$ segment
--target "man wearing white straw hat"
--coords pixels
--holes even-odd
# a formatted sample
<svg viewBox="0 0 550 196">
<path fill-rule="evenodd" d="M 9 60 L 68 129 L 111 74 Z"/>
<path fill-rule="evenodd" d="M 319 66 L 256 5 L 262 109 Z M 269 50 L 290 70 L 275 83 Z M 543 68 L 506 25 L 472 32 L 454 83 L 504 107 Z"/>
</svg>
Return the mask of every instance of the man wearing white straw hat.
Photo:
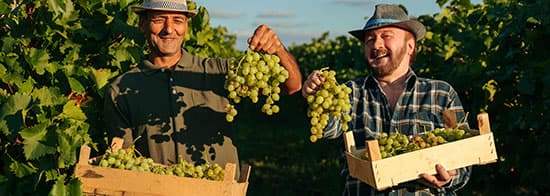
<svg viewBox="0 0 550 196">
<path fill-rule="evenodd" d="M 410 19 L 404 9 L 397 5 L 380 4 L 375 6 L 375 12 L 362 29 L 348 32 L 364 44 L 364 56 L 367 61 L 370 74 L 347 82 L 346 85 L 352 89 L 351 101 L 352 105 L 351 113 L 352 119 L 348 124 L 356 140 L 356 145 L 365 145 L 362 141 L 376 138 L 383 133 L 388 134 L 396 130 L 403 134 L 410 135 L 415 135 L 423 131 L 447 126 L 456 122 L 445 122 L 446 117 L 453 119 L 462 119 L 465 115 L 461 102 L 455 90 L 446 82 L 439 80 L 418 77 L 411 68 L 416 54 L 416 41 L 422 39 L 426 32 L 424 25 L 415 19 Z M 466 184 L 471 173 L 471 167 L 462 168 L 454 170 L 446 170 L 443 165 L 437 164 L 433 166 L 439 174 L 433 175 L 421 174 L 419 180 L 409 182 L 381 191 L 377 191 L 368 185 L 350 176 L 347 168 L 347 164 L 344 159 L 342 172 L 346 181 L 343 195 L 443 195 L 452 195 Z M 303 84 L 302 93 L 304 97 L 314 94 L 325 79 L 320 76 L 319 71 L 313 71 Z M 342 124 L 332 116 L 323 132 L 323 138 L 336 138 L 342 135 Z"/>
<path fill-rule="evenodd" d="M 181 159 L 198 164 L 208 162 L 223 165 L 229 162 L 238 164 L 237 150 L 232 140 L 233 133 L 225 119 L 225 107 L 228 103 L 224 86 L 225 77 L 231 64 L 231 60 L 218 58 L 203 58 L 191 55 L 181 48 L 188 26 L 188 19 L 198 14 L 198 10 L 189 10 L 185 0 L 145 0 L 141 6 L 132 7 L 133 11 L 140 15 L 139 28 L 145 35 L 149 45 L 149 55 L 136 67 L 116 78 L 108 88 L 105 97 L 104 114 L 110 137 L 122 137 L 124 141 L 123 148 L 129 148 L 133 144 L 142 155 L 153 158 L 155 162 L 163 164 L 177 163 Z M 272 29 L 261 24 L 248 41 L 250 49 L 276 55 L 280 58 L 280 63 L 289 73 L 289 77 L 281 89 L 289 95 L 301 89 L 301 76 L 294 58 L 286 49 Z"/>
</svg>

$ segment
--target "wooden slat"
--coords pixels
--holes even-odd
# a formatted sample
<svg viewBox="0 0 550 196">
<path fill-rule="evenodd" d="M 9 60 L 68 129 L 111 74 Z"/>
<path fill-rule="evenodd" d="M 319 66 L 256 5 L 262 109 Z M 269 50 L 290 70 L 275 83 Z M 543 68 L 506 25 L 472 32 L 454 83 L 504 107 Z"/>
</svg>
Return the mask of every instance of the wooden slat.
<svg viewBox="0 0 550 196">
<path fill-rule="evenodd" d="M 488 113 L 481 113 L 477 115 L 478 126 L 480 134 L 486 134 L 491 133 L 491 131 L 490 126 Z"/>
<path fill-rule="evenodd" d="M 81 164 L 88 164 L 89 157 L 91 152 L 91 148 L 86 145 L 82 145 L 80 149 L 79 159 L 78 163 Z"/>
<path fill-rule="evenodd" d="M 382 159 L 381 156 L 381 155 L 378 142 L 377 140 L 367 140 L 369 141 L 365 141 L 365 144 L 367 156 L 370 161 L 376 161 Z"/>
<path fill-rule="evenodd" d="M 247 164 L 244 164 L 241 168 L 241 172 L 238 182 L 248 182 L 250 174 L 251 168 L 251 166 Z"/>
<path fill-rule="evenodd" d="M 235 181 L 236 169 L 236 164 L 232 163 L 226 163 L 225 168 L 224 177 L 224 181 L 228 181 L 231 182 Z"/>
<path fill-rule="evenodd" d="M 353 134 L 353 131 L 346 131 L 348 132 L 344 132 L 344 142 L 346 150 L 346 152 L 351 152 L 355 150 L 356 146 L 355 147 L 355 142 Z"/>
</svg>

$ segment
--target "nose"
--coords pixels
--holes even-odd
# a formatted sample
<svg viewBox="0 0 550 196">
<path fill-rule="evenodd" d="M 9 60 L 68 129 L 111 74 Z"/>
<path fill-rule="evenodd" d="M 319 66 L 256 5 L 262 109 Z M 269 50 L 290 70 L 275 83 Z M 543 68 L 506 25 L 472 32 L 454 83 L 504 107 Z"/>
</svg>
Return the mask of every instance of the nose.
<svg viewBox="0 0 550 196">
<path fill-rule="evenodd" d="M 384 45 L 384 40 L 382 38 L 376 37 L 375 36 L 373 43 L 373 48 L 376 49 L 382 48 Z"/>
<path fill-rule="evenodd" d="M 170 20 L 166 20 L 164 26 L 164 32 L 167 34 L 172 34 L 173 30 L 174 32 L 174 27 L 172 22 Z"/>
</svg>

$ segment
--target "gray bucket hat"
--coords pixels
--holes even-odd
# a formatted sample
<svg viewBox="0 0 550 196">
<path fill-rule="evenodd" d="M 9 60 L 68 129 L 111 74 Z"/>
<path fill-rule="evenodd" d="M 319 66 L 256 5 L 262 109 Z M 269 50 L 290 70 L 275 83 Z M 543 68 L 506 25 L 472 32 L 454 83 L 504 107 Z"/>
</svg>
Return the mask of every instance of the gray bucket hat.
<svg viewBox="0 0 550 196">
<path fill-rule="evenodd" d="M 362 29 L 350 31 L 349 33 L 358 39 L 364 42 L 365 34 L 367 31 L 389 26 L 398 27 L 408 31 L 414 34 L 416 40 L 420 40 L 425 36 L 426 30 L 425 26 L 417 20 L 409 18 L 406 12 L 401 7 L 397 5 L 383 4 L 379 4 L 375 6 L 375 11 L 372 17 L 370 18 Z"/>
<path fill-rule="evenodd" d="M 196 10 L 189 10 L 187 6 L 186 0 L 144 0 L 144 1 L 141 6 L 132 6 L 131 8 L 134 12 L 139 14 L 145 12 L 143 11 L 152 10 L 163 11 L 180 12 L 187 13 L 185 14 L 189 17 L 193 17 L 199 12 Z"/>
</svg>

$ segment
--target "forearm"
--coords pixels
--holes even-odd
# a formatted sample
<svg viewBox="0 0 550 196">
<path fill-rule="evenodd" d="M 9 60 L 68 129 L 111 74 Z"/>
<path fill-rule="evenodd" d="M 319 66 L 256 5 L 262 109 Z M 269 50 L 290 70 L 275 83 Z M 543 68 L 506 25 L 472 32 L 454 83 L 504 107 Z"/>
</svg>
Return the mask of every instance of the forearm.
<svg viewBox="0 0 550 196">
<path fill-rule="evenodd" d="M 282 87 L 283 92 L 290 95 L 293 94 L 298 91 L 302 88 L 302 80 L 298 65 L 293 55 L 289 53 L 287 49 L 283 46 L 281 45 L 282 48 L 278 50 L 278 52 L 274 55 L 277 55 L 280 59 L 280 64 L 288 71 L 289 75 L 288 79 L 285 81 Z"/>
</svg>

